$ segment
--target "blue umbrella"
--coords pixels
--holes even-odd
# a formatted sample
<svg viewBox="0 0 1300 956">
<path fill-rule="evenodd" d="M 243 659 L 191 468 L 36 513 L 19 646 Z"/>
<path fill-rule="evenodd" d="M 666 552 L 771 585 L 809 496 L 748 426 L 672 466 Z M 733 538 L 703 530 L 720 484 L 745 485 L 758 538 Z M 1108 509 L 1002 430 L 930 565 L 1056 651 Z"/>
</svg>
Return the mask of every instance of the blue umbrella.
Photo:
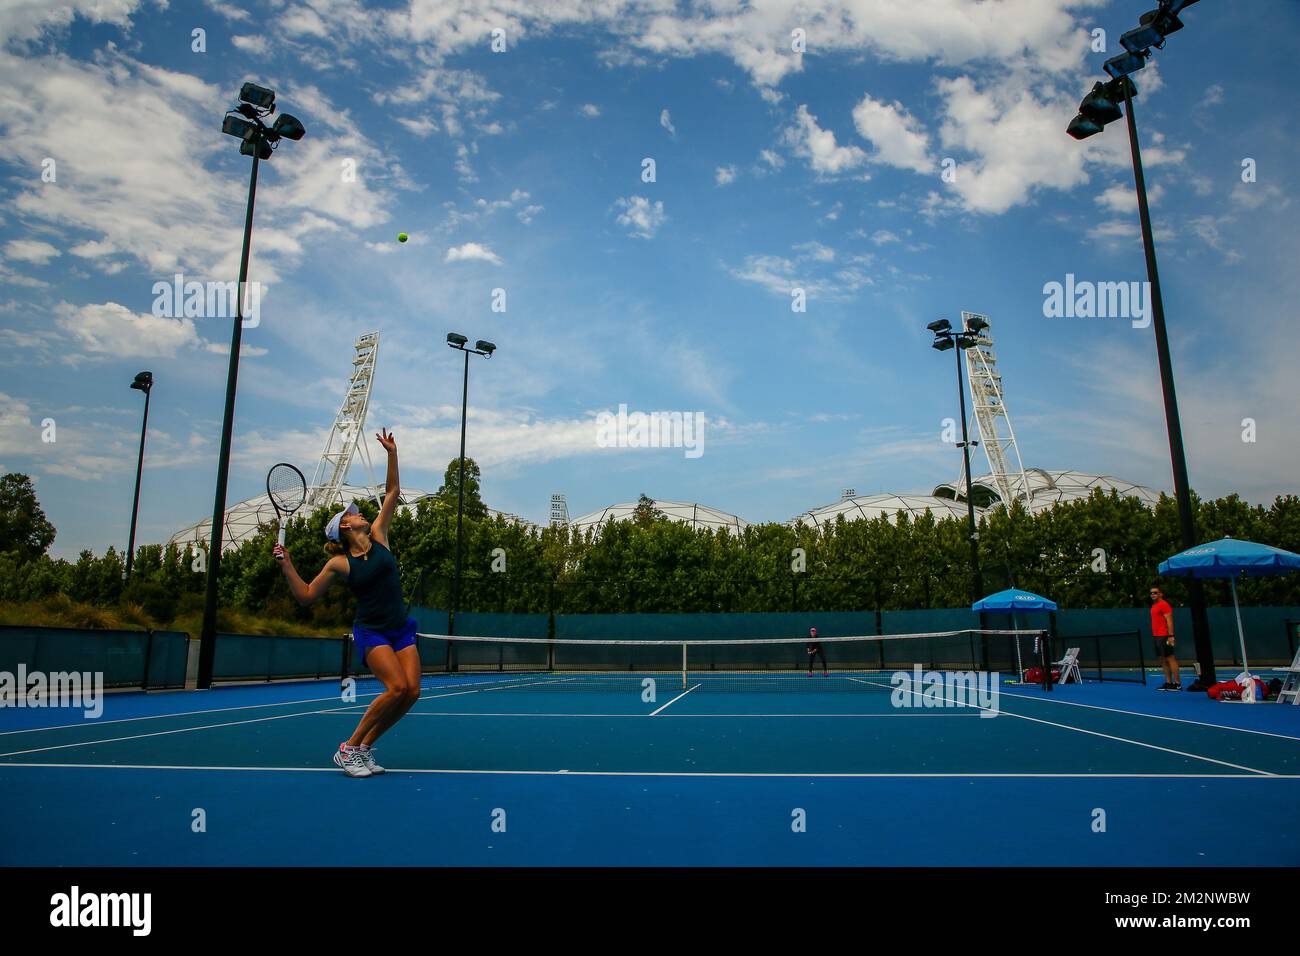
<svg viewBox="0 0 1300 956">
<path fill-rule="evenodd" d="M 974 603 L 972 607 L 974 611 L 1010 611 L 1014 613 L 1019 610 L 1044 610 L 1053 611 L 1057 609 L 1056 603 L 1045 597 L 1019 589 L 1011 588 L 985 597 Z"/>
<path fill-rule="evenodd" d="M 1053 611 L 1057 609 L 1057 604 L 1049 599 L 1033 593 L 1015 588 L 1011 588 L 985 597 L 971 605 L 973 610 L 995 612 L 1008 611 L 1012 613 L 1013 630 L 1018 627 L 1015 615 L 1018 611 L 1039 610 Z M 1019 635 L 1015 638 L 1018 674 L 1017 680 L 1024 673 L 1020 650 Z"/>
<path fill-rule="evenodd" d="M 1158 568 L 1159 574 L 1205 578 L 1229 578 L 1236 616 L 1243 667 L 1248 676 L 1249 672 L 1235 580 L 1238 575 L 1277 575 L 1300 570 L 1300 555 L 1267 545 L 1226 537 L 1218 541 L 1188 549 L 1161 562 Z"/>
</svg>

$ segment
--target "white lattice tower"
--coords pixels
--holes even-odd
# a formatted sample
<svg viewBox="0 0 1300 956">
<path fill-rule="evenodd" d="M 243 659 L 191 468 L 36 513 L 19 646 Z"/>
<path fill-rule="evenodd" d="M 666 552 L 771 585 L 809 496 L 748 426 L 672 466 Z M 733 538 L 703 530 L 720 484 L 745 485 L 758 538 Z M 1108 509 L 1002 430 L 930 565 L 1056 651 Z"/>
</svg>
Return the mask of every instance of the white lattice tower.
<svg viewBox="0 0 1300 956">
<path fill-rule="evenodd" d="M 567 525 L 569 521 L 566 496 L 562 494 L 552 494 L 550 506 L 550 523 L 553 525 Z"/>
<path fill-rule="evenodd" d="M 346 479 L 354 455 L 363 434 L 376 367 L 380 336 L 379 330 L 361 334 L 354 343 L 353 368 L 348 387 L 310 484 L 307 502 L 308 509 L 335 501 Z M 362 442 L 363 456 L 369 457 Z"/>
<path fill-rule="evenodd" d="M 1001 374 L 998 369 L 989 325 L 980 332 L 974 346 L 965 350 L 966 367 L 972 404 L 971 416 L 977 428 L 989 466 L 991 480 L 1001 500 L 1008 506 L 1019 496 L 1028 508 L 1031 503 L 1028 483 L 1009 414 L 1004 399 Z M 987 316 L 962 311 L 962 329 L 967 328 L 970 320 L 976 318 L 988 321 Z M 960 487 L 964 489 L 964 473 Z"/>
</svg>

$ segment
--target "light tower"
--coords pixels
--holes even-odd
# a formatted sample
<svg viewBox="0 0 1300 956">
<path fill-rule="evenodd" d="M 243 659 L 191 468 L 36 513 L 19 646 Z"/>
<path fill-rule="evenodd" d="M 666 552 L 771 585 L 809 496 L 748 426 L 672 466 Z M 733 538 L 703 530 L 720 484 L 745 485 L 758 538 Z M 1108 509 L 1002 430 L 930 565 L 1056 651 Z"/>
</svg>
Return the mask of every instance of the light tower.
<svg viewBox="0 0 1300 956">
<path fill-rule="evenodd" d="M 977 427 L 989 466 L 991 480 L 1001 500 L 1009 507 L 1015 498 L 1021 498 L 1032 511 L 1032 497 L 1009 414 L 1003 396 L 1001 374 L 998 368 L 989 326 L 987 325 L 979 332 L 974 346 L 965 350 L 965 359 L 972 402 L 971 416 Z M 988 322 L 987 316 L 962 311 L 963 327 L 969 327 L 971 318 Z M 961 488 L 965 478 L 963 473 L 957 486 Z"/>
<path fill-rule="evenodd" d="M 566 497 L 562 494 L 552 494 L 550 501 L 550 524 L 553 526 L 561 526 L 569 524 L 569 520 Z"/>
<path fill-rule="evenodd" d="M 367 442 L 361 441 L 365 424 L 376 367 L 380 338 L 380 331 L 371 331 L 358 336 L 354 344 L 353 369 L 348 387 L 310 484 L 306 504 L 307 511 L 335 501 L 346 479 L 355 452 L 360 445 L 372 486 L 374 480 Z"/>
</svg>

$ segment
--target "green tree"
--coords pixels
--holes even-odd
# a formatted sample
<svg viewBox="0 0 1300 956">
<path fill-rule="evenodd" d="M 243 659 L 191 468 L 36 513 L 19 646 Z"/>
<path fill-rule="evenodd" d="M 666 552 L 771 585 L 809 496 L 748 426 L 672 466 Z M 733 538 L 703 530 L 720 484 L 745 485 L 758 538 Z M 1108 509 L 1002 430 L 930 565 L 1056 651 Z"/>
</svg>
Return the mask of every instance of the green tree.
<svg viewBox="0 0 1300 956">
<path fill-rule="evenodd" d="M 20 562 L 31 561 L 45 554 L 55 539 L 56 529 L 48 520 L 39 503 L 29 476 L 18 473 L 9 473 L 0 477 L 0 552 L 15 552 Z"/>
<path fill-rule="evenodd" d="M 480 491 L 481 475 L 480 466 L 471 458 L 465 457 L 465 480 L 463 513 L 466 518 L 477 520 L 485 518 L 488 511 L 482 500 Z M 450 507 L 452 515 L 456 515 L 460 478 L 460 459 L 456 458 L 449 463 L 445 472 L 443 485 L 435 492 L 434 497 L 437 501 Z"/>
</svg>

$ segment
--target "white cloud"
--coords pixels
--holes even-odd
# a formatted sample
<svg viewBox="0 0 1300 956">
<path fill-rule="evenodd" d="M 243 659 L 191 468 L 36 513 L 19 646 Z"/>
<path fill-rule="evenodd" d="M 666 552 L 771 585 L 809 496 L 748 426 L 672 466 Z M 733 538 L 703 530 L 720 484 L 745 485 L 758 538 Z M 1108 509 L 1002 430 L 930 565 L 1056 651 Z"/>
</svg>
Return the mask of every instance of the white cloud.
<svg viewBox="0 0 1300 956">
<path fill-rule="evenodd" d="M 35 39 L 46 33 L 65 31 L 78 16 L 97 24 L 111 24 L 121 27 L 129 26 L 131 16 L 140 5 L 139 0 L 62 0 L 57 4 L 43 0 L 9 0 L 0 4 L 0 38 L 22 41 Z"/>
<path fill-rule="evenodd" d="M 722 186 L 727 185 L 735 181 L 737 177 L 737 171 L 734 165 L 718 166 L 715 171 L 715 181 L 717 185 Z"/>
<path fill-rule="evenodd" d="M 1116 184 L 1109 187 L 1098 196 L 1096 201 L 1113 213 L 1137 213 L 1137 195 L 1133 186 L 1129 185 Z M 1148 203 L 1154 204 L 1160 201 L 1164 194 L 1164 189 L 1162 185 L 1156 184 L 1148 190 Z"/>
<path fill-rule="evenodd" d="M 796 111 L 795 125 L 786 130 L 786 141 L 799 156 L 808 160 L 812 169 L 820 175 L 837 175 L 862 165 L 866 159 L 866 152 L 855 146 L 838 146 L 833 131 L 822 129 L 818 124 L 817 118 L 810 113 L 806 105 L 800 105 Z"/>
<path fill-rule="evenodd" d="M 492 28 L 502 27 L 513 37 L 527 38 L 584 26 L 606 29 L 619 46 L 604 52 L 602 62 L 644 64 L 648 57 L 726 56 L 766 92 L 803 66 L 803 56 L 790 52 L 789 37 L 793 27 L 806 28 L 811 46 L 820 53 L 864 54 L 883 61 L 932 62 L 951 67 L 979 60 L 1018 64 L 1058 73 L 1080 70 L 1088 50 L 1088 34 L 1070 12 L 1084 4 L 1077 0 L 1041 0 L 989 3 L 966 0 L 928 0 L 924 3 L 902 4 L 894 0 L 823 0 L 811 6 L 799 0 L 678 6 L 661 0 L 603 0 L 591 3 L 526 4 L 517 0 L 493 0 L 489 3 L 410 3 L 381 16 L 384 29 L 399 42 L 416 44 L 425 58 L 437 60 L 484 44 Z"/>
<path fill-rule="evenodd" d="M 785 162 L 783 158 L 773 150 L 769 149 L 764 149 L 760 151 L 760 160 L 774 170 L 777 170 L 783 167 Z"/>
<path fill-rule="evenodd" d="M 183 349 L 193 349 L 202 345 L 193 320 L 186 318 L 175 319 L 155 316 L 149 313 L 137 313 L 115 302 L 77 306 L 61 301 L 55 308 L 56 326 L 67 334 L 81 352 L 100 357 L 173 358 Z"/>
<path fill-rule="evenodd" d="M 1263 184 L 1238 182 L 1228 197 L 1234 205 L 1251 210 L 1257 210 L 1266 206 L 1277 209 L 1286 208 L 1290 202 L 1290 198 L 1276 185 L 1271 183 Z"/>
<path fill-rule="evenodd" d="M 5 245 L 4 252 L 5 257 L 12 260 L 25 262 L 37 265 L 45 265 L 50 259 L 62 255 L 56 247 L 46 242 L 33 240 L 12 240 Z"/>
<path fill-rule="evenodd" d="M 426 116 L 417 118 L 398 117 L 397 121 L 416 136 L 424 138 L 439 130 L 437 123 L 431 118 Z"/>
<path fill-rule="evenodd" d="M 759 285 L 771 293 L 788 299 L 795 288 L 803 289 L 810 298 L 844 301 L 862 288 L 873 285 L 875 281 L 864 270 L 871 260 L 869 256 L 853 256 L 835 268 L 838 255 L 834 249 L 818 242 L 808 242 L 793 246 L 793 257 L 773 255 L 751 255 L 746 257 L 742 266 L 728 270 L 733 277 Z"/>
<path fill-rule="evenodd" d="M 617 218 L 618 225 L 630 230 L 629 236 L 651 239 L 667 219 L 662 201 L 653 202 L 642 196 L 632 196 L 616 200 L 615 207 L 621 210 Z"/>
<path fill-rule="evenodd" d="M 1042 100 L 1025 84 L 1008 82 L 1005 77 L 991 81 L 981 90 L 969 76 L 940 80 L 937 87 L 944 100 L 940 138 L 944 147 L 968 154 L 973 158 L 958 161 L 951 187 L 967 211 L 998 215 L 1029 200 L 1038 188 L 1068 189 L 1088 181 L 1083 165 L 1090 148 L 1065 135 L 1063 116 L 1069 116 L 1065 98 L 1059 95 Z"/>
<path fill-rule="evenodd" d="M 231 37 L 231 42 L 238 50 L 258 56 L 264 56 L 268 50 L 268 43 L 265 36 L 236 35 Z"/>
<path fill-rule="evenodd" d="M 672 135 L 674 138 L 676 134 L 676 130 L 671 120 L 670 114 L 668 109 L 664 108 L 661 113 L 660 118 L 660 125 Z"/>
<path fill-rule="evenodd" d="M 586 103 L 579 108 L 579 113 L 586 118 L 595 118 L 601 116 L 601 110 L 596 104 Z"/>
<path fill-rule="evenodd" d="M 485 261 L 495 265 L 503 265 L 502 261 L 498 255 L 489 248 L 476 242 L 467 242 L 460 246 L 449 248 L 444 259 L 445 263 L 461 261 Z"/>
<path fill-rule="evenodd" d="M 871 160 L 920 173 L 932 172 L 934 162 L 929 155 L 929 137 L 919 120 L 909 114 L 900 103 L 887 104 L 866 95 L 853 110 L 854 124 L 860 135 L 874 146 L 875 151 Z"/>
</svg>

